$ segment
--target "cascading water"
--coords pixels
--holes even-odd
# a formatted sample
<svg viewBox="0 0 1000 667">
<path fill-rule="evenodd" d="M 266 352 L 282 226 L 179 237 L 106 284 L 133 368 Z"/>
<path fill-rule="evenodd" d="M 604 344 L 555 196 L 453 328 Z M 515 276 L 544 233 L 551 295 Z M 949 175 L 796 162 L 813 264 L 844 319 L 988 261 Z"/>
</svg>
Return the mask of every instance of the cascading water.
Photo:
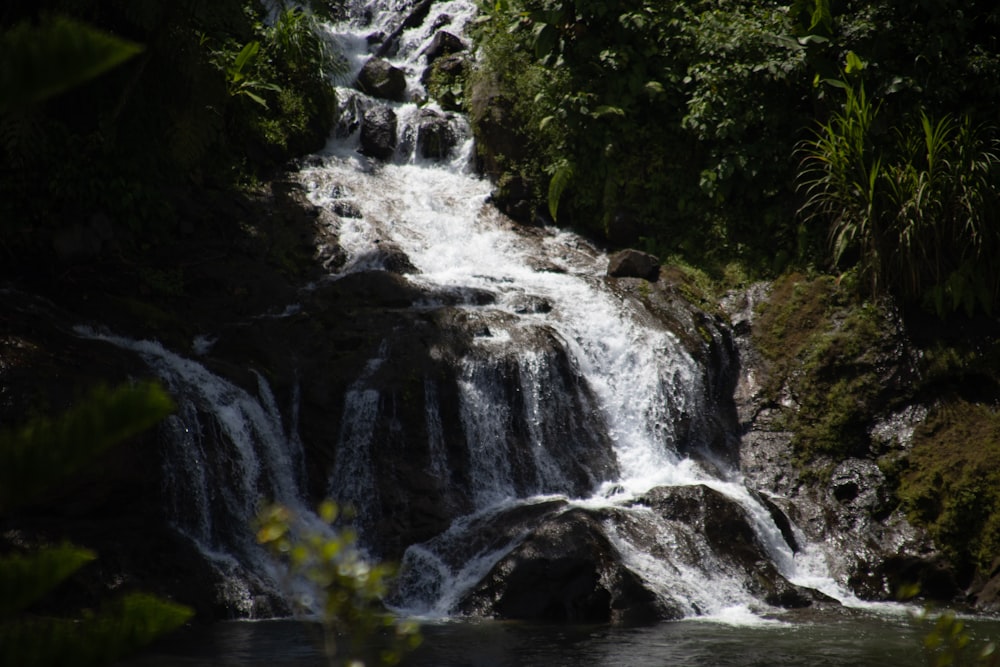
<svg viewBox="0 0 1000 667">
<path fill-rule="evenodd" d="M 79 326 L 76 334 L 86 338 L 101 340 L 140 355 L 178 402 L 177 412 L 166 419 L 170 451 L 165 454 L 165 494 L 168 518 L 176 530 L 190 539 L 221 575 L 221 589 L 216 596 L 240 615 L 250 617 L 274 612 L 272 600 L 283 597 L 281 576 L 272 559 L 255 543 L 252 527 L 265 501 L 278 502 L 304 515 L 308 515 L 301 500 L 305 465 L 302 445 L 294 428 L 287 429 L 267 381 L 257 373 L 257 396 L 210 372 L 198 362 L 179 356 L 153 341 L 139 341 Z"/>
<path fill-rule="evenodd" d="M 676 616 L 719 614 L 730 608 L 755 608 L 803 593 L 792 582 L 801 574 L 789 543 L 791 529 L 779 530 L 774 511 L 741 484 L 738 474 L 706 456 L 701 464 L 681 452 L 708 451 L 710 402 L 702 370 L 675 334 L 605 283 L 606 257 L 579 238 L 553 229 L 519 231 L 487 203 L 490 185 L 469 173 L 471 140 L 461 117 L 447 116 L 455 147 L 440 160 L 427 160 L 415 146 L 422 117 L 418 103 L 377 100 L 346 88 L 340 91 L 344 113 L 338 132 L 323 154 L 300 173 L 313 202 L 334 214 L 336 231 L 349 259 L 328 280 L 377 271 L 404 273 L 407 283 L 432 296 L 411 303 L 411 310 L 458 309 L 467 339 L 460 351 L 431 349 L 430 356 L 453 356 L 462 452 L 446 442 L 441 394 L 433 379 L 423 378 L 426 472 L 456 487 L 448 530 L 406 548 L 401 583 L 392 603 L 408 613 L 443 615 L 472 610 L 497 612 L 498 594 L 487 604 L 474 604 L 491 572 L 509 572 L 517 565 L 505 562 L 541 525 L 581 511 L 601 531 L 626 568 Z M 423 54 L 441 26 L 457 34 L 476 15 L 473 3 L 455 0 L 431 5 L 424 19 L 400 22 L 413 7 L 384 2 L 352 7 L 348 22 L 328 28 L 328 36 L 349 53 L 352 80 L 381 39 L 394 64 L 406 73 L 409 100 L 426 97 L 418 76 L 428 66 Z M 379 552 L 377 525 L 391 520 L 391 509 L 379 499 L 373 439 L 378 421 L 392 418 L 373 378 L 377 367 L 394 363 L 385 345 L 346 394 L 330 491 L 338 500 L 359 505 L 362 531 L 374 552 Z M 398 121 L 396 151 L 385 161 L 360 155 L 358 136 L 375 108 L 388 109 Z M 736 528 L 744 553 L 729 554 L 713 521 Z M 754 568 L 783 583 L 775 587 L 755 584 Z M 467 474 L 454 474 L 459 458 L 467 463 Z M 722 520 L 699 508 L 708 506 L 725 515 Z"/>
<path fill-rule="evenodd" d="M 401 581 L 388 602 L 402 613 L 436 616 L 467 614 L 570 620 L 633 620 L 713 615 L 811 603 L 825 597 L 796 583 L 837 591 L 807 547 L 794 554 L 795 530 L 762 495 L 745 487 L 716 444 L 736 437 L 720 431 L 719 406 L 706 371 L 679 334 L 606 279 L 606 256 L 574 234 L 547 228 L 520 229 L 488 204 L 490 185 L 471 173 L 473 141 L 466 120 L 431 103 L 387 102 L 345 87 L 339 90 L 342 116 L 335 137 L 298 175 L 313 203 L 324 209 L 345 256 L 324 281 L 303 288 L 304 301 L 340 284 L 340 294 L 372 284 L 395 290 L 382 306 L 397 319 L 375 332 L 371 356 L 324 411 L 330 412 L 329 442 L 303 442 L 298 433 L 298 397 L 285 421 L 267 382 L 258 373 L 256 396 L 157 344 L 80 329 L 79 334 L 138 353 L 178 398 L 166 468 L 166 493 L 175 527 L 193 540 L 235 589 L 224 596 L 242 615 L 254 615 L 254 591 L 275 591 L 274 565 L 256 544 L 250 528 L 263 500 L 280 501 L 310 521 L 307 473 L 325 465 L 323 492 L 356 510 L 358 533 L 370 555 L 401 559 Z M 374 49 L 385 53 L 404 71 L 409 100 L 422 100 L 426 49 L 443 26 L 458 35 L 477 12 L 469 0 L 407 4 L 384 1 L 352 7 L 347 22 L 323 28 L 351 65 L 342 83 L 352 82 Z M 394 151 L 377 159 L 363 154 L 360 138 L 367 122 L 395 117 Z M 422 149 L 429 121 L 449 150 Z M 199 338 L 195 352 L 207 354 L 212 343 Z M 298 304 L 274 320 L 300 313 Z"/>
</svg>

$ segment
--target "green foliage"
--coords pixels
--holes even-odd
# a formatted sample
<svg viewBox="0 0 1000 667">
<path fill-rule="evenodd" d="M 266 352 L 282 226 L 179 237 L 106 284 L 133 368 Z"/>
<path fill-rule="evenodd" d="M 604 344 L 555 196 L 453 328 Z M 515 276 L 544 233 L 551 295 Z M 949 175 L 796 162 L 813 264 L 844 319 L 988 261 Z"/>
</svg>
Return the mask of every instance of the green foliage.
<svg viewBox="0 0 1000 667">
<path fill-rule="evenodd" d="M 68 665 L 83 667 L 95 667 L 112 664 L 162 635 L 177 628 L 191 617 L 190 609 L 148 595 L 132 594 L 103 606 L 98 613 L 88 611 L 79 618 L 71 619 L 26 616 L 12 621 L 0 622 L 0 663 L 7 665 L 23 665 L 27 667 L 57 667 Z"/>
<path fill-rule="evenodd" d="M 66 16 L 47 16 L 37 24 L 21 22 L 0 33 L 0 114 L 35 104 L 73 88 L 117 66 L 142 51 L 141 45 L 117 37 Z"/>
<path fill-rule="evenodd" d="M 66 544 L 10 552 L 0 555 L 0 665 L 48 666 L 73 665 L 87 666 L 108 665 L 187 621 L 193 612 L 183 606 L 136 592 L 104 605 L 98 613 L 88 610 L 76 618 L 59 618 L 32 612 L 33 606 L 74 573 L 97 557 L 92 551 Z M 36 418 L 18 430 L 0 432 L 0 513 L 6 514 L 19 505 L 28 503 L 108 449 L 155 423 L 173 409 L 169 397 L 156 385 L 125 385 L 113 390 L 99 389 L 75 407 L 54 419 Z"/>
<path fill-rule="evenodd" d="M 989 568 L 1000 551 L 1000 426 L 1000 417 L 994 407 L 958 400 L 945 402 L 930 415 L 914 434 L 914 444 L 901 477 L 899 496 L 911 519 L 928 528 L 936 543 L 963 568 Z"/>
<path fill-rule="evenodd" d="M 802 211 L 809 223 L 829 226 L 834 265 L 857 262 L 870 295 L 893 294 L 905 302 L 926 303 L 941 316 L 961 309 L 971 316 L 978 309 L 990 314 L 1000 292 L 1000 269 L 995 260 L 1000 241 L 996 216 L 998 161 L 995 145 L 967 116 L 959 121 L 948 115 L 935 123 L 921 111 L 918 132 L 894 129 L 891 139 L 877 136 L 880 107 L 869 99 L 864 88 L 845 85 L 846 99 L 842 111 L 833 114 L 800 149 L 804 157 L 800 181 L 807 197 Z"/>
<path fill-rule="evenodd" d="M 548 209 L 553 220 L 557 220 L 558 209 L 559 203 L 563 193 L 572 181 L 575 170 L 574 166 L 570 163 L 563 163 L 555 168 L 549 183 L 548 196 Z"/>
<path fill-rule="evenodd" d="M 40 3 L 19 3 L 0 14 L 0 198 L 0 247 L 13 271 L 20 264 L 35 268 L 51 260 L 52 239 L 68 225 L 85 224 L 95 215 L 107 220 L 115 231 L 115 250 L 130 253 L 141 251 L 140 245 L 157 245 L 177 234 L 178 226 L 171 196 L 189 185 L 229 188 L 256 179 L 296 155 L 322 147 L 335 120 L 335 96 L 328 76 L 343 64 L 315 29 L 316 23 L 308 11 L 292 9 L 282 12 L 273 25 L 265 25 L 265 8 L 255 0 L 221 0 L 209 4 L 192 0 L 44 0 Z M 107 68 L 141 49 L 141 55 L 80 85 L 84 77 Z M 26 104 L 58 91 L 64 91 L 59 104 Z M 34 27 L 31 21 L 36 12 L 46 19 Z M 21 90 L 29 73 L 34 88 Z"/>
<path fill-rule="evenodd" d="M 99 388 L 86 400 L 54 419 L 37 419 L 16 430 L 0 430 L 0 512 L 8 511 L 19 504 L 30 501 L 32 497 L 76 471 L 95 456 L 150 427 L 172 411 L 173 405 L 168 395 L 156 384 L 141 384 L 113 389 Z"/>
<path fill-rule="evenodd" d="M 871 194 L 877 203 L 895 197 L 897 227 L 920 228 L 935 212 L 921 210 L 919 222 L 912 213 L 937 198 L 952 221 L 968 220 L 963 239 L 984 238 L 978 230 L 998 228 L 983 217 L 997 207 L 979 205 L 997 189 L 982 178 L 993 166 L 992 140 L 978 128 L 1000 101 L 1000 54 L 993 40 L 1000 10 L 986 1 L 905 4 L 878 0 L 838 3 L 826 1 L 659 3 L 648 1 L 505 0 L 486 4 L 477 37 L 485 55 L 481 64 L 515 106 L 511 121 L 523 138 L 524 154 L 509 153 L 498 181 L 513 178 L 536 184 L 538 210 L 558 194 L 559 224 L 574 225 L 623 245 L 649 238 L 666 252 L 710 263 L 740 257 L 765 274 L 782 270 L 792 261 L 807 265 L 826 261 L 825 226 L 797 222 L 794 212 L 802 206 L 794 187 L 800 165 L 807 171 L 804 182 L 814 185 L 818 163 L 797 164 L 792 155 L 811 123 L 869 137 L 854 159 L 838 137 L 829 141 L 840 154 L 833 157 L 847 195 L 827 201 L 829 212 L 842 204 L 857 210 Z M 925 274 L 900 253 L 888 258 L 892 270 L 878 272 L 883 283 L 900 271 L 909 272 L 899 285 L 920 284 L 916 301 L 925 300 L 940 311 L 985 310 L 995 297 L 994 270 L 986 258 L 997 254 L 960 244 L 943 247 Z M 912 156 L 903 149 L 921 135 L 910 131 L 889 156 L 880 149 L 894 144 L 892 127 L 907 128 L 922 108 L 928 118 L 943 119 L 945 132 L 929 134 L 946 155 L 933 173 L 922 166 L 924 151 Z M 845 264 L 857 260 L 861 235 L 849 225 L 836 231 Z M 845 70 L 854 87 L 848 110 L 839 105 Z M 567 183 L 561 166 L 575 164 L 574 178 Z M 865 93 L 855 82 L 864 76 Z M 927 244 L 913 253 L 932 251 Z"/>
<path fill-rule="evenodd" d="M 997 652 L 995 643 L 991 641 L 983 643 L 974 642 L 963 621 L 951 611 L 937 614 L 929 609 L 925 609 L 914 617 L 914 623 L 923 630 L 923 647 L 928 667 L 995 667 L 1000 664 L 1000 656 Z"/>
<path fill-rule="evenodd" d="M 526 138 L 528 157 L 508 167 L 533 182 L 550 183 L 543 200 L 559 199 L 560 222 L 578 226 L 621 243 L 635 243 L 639 237 L 654 239 L 669 252 L 724 255 L 738 252 L 741 245 L 767 238 L 771 252 L 776 236 L 794 252 L 795 231 L 779 224 L 792 175 L 786 158 L 794 142 L 794 130 L 805 123 L 804 96 L 788 104 L 790 87 L 806 88 L 805 49 L 787 34 L 792 28 L 782 7 L 771 3 L 664 3 L 645 1 L 591 3 L 556 0 L 529 0 L 494 5 L 478 37 L 485 50 L 484 66 L 521 106 L 516 115 Z M 781 108 L 767 106 L 780 95 L 786 99 Z M 573 181 L 566 180 L 566 165 L 575 165 Z M 547 68 L 551 76 L 537 78 L 536 67 Z"/>
<path fill-rule="evenodd" d="M 324 647 L 331 664 L 364 667 L 366 657 L 374 652 L 377 664 L 392 665 L 399 663 L 405 651 L 415 648 L 421 642 L 415 623 L 395 620 L 380 604 L 394 571 L 385 564 L 372 564 L 365 559 L 356 546 L 356 537 L 350 529 L 334 530 L 328 526 L 311 526 L 301 517 L 297 517 L 285 506 L 273 506 L 264 510 L 259 518 L 258 541 L 287 562 L 291 576 L 304 578 L 313 588 L 321 593 Z M 334 503 L 327 501 L 320 506 L 318 514 L 327 525 L 338 520 L 339 510 Z"/>
<path fill-rule="evenodd" d="M 850 290 L 830 277 L 807 278 L 792 273 L 776 281 L 770 300 L 760 306 L 753 330 L 754 342 L 771 364 L 771 372 L 764 385 L 764 391 L 782 411 L 784 427 L 793 433 L 792 443 L 800 463 L 808 463 L 824 455 L 839 459 L 867 454 L 870 443 L 868 433 L 874 414 L 892 400 L 901 400 L 886 383 L 880 369 L 882 360 L 893 348 L 893 327 L 886 312 L 874 306 L 857 302 Z"/>
<path fill-rule="evenodd" d="M 257 59 L 260 51 L 260 43 L 254 39 L 243 46 L 230 63 L 223 62 L 220 67 L 225 73 L 227 80 L 227 88 L 230 96 L 244 95 L 265 109 L 269 108 L 265 99 L 256 92 L 266 90 L 280 92 L 281 88 L 274 83 L 253 79 L 249 77 L 250 64 Z M 225 52 L 219 54 L 224 58 Z"/>
</svg>

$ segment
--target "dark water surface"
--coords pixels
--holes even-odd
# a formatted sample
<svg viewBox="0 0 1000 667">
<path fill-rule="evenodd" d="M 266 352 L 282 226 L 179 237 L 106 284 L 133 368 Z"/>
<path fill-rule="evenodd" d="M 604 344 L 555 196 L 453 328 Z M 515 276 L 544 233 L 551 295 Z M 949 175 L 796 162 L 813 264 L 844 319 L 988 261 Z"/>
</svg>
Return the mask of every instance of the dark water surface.
<svg viewBox="0 0 1000 667">
<path fill-rule="evenodd" d="M 403 661 L 404 667 L 653 667 L 688 666 L 741 667 L 796 666 L 914 667 L 931 664 L 921 646 L 925 629 L 905 613 L 882 614 L 848 609 L 818 613 L 792 613 L 753 626 L 694 620 L 659 624 L 651 627 L 627 629 L 598 626 L 564 626 L 475 621 L 455 621 L 422 625 L 423 644 Z M 296 620 L 219 623 L 207 629 L 178 634 L 121 667 L 201 666 L 216 665 L 247 667 L 253 666 L 316 667 L 327 664 L 317 639 L 315 626 Z M 966 621 L 969 633 L 976 644 L 1000 638 L 1000 620 L 979 618 Z"/>
</svg>

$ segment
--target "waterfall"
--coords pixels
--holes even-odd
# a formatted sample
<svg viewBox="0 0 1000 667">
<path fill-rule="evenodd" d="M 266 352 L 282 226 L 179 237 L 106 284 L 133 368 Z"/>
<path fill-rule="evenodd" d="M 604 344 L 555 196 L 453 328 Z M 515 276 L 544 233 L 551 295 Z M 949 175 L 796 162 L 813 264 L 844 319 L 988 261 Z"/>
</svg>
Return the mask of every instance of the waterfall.
<svg viewBox="0 0 1000 667">
<path fill-rule="evenodd" d="M 239 615 L 255 617 L 261 596 L 277 598 L 283 597 L 279 573 L 272 559 L 255 543 L 253 527 L 263 502 L 278 502 L 305 515 L 302 499 L 305 460 L 301 442 L 296 431 L 285 427 L 274 396 L 265 378 L 256 371 L 257 396 L 208 371 L 203 365 L 165 349 L 160 343 L 149 340 L 135 340 L 82 326 L 75 329 L 81 337 L 100 340 L 140 355 L 178 403 L 176 412 L 165 420 L 170 450 L 165 454 L 165 496 L 169 521 L 179 533 L 191 539 L 209 562 L 219 571 L 223 585 L 217 595 Z"/>
<path fill-rule="evenodd" d="M 572 233 L 547 227 L 519 228 L 489 204 L 491 185 L 471 172 L 473 141 L 466 120 L 432 103 L 378 101 L 348 87 L 369 56 L 379 34 L 393 63 L 405 72 L 409 100 L 423 100 L 424 50 L 442 25 L 459 35 L 477 13 L 472 0 L 422 1 L 428 15 L 403 22 L 413 6 L 397 0 L 351 5 L 347 22 L 323 27 L 325 37 L 345 51 L 351 72 L 340 80 L 341 121 L 325 150 L 307 161 L 297 176 L 346 255 L 321 282 L 302 287 L 303 301 L 284 312 L 309 317 L 308 301 L 378 281 L 398 291 L 384 306 L 389 324 L 366 335 L 374 341 L 356 371 L 322 409 L 330 421 L 319 442 L 299 436 L 299 393 L 284 415 L 265 376 L 255 373 L 255 390 L 240 387 L 160 345 L 81 327 L 77 333 L 137 353 L 178 399 L 178 412 L 168 421 L 171 442 L 164 469 L 170 519 L 233 584 L 227 599 L 244 615 L 254 615 L 255 594 L 276 591 L 274 564 L 253 541 L 252 525 L 263 500 L 275 500 L 306 516 L 318 498 L 307 498 L 307 477 L 325 476 L 322 492 L 355 511 L 360 544 L 373 558 L 387 554 L 401 561 L 400 581 L 387 602 L 401 613 L 439 616 L 470 614 L 530 617 L 533 600 L 544 598 L 538 617 L 585 621 L 730 615 L 821 601 L 807 586 L 838 593 L 813 552 L 795 553 L 785 518 L 711 451 L 720 438 L 713 387 L 690 342 L 605 278 L 608 259 L 598 248 Z M 359 133 L 374 109 L 388 109 L 397 120 L 395 151 L 381 160 L 361 154 Z M 453 140 L 445 154 L 428 159 L 417 145 L 428 108 Z M 212 339 L 200 336 L 193 347 L 202 354 L 212 348 Z M 522 581 L 522 591 L 506 588 L 506 579 Z"/>
<path fill-rule="evenodd" d="M 407 267 L 402 279 L 429 296 L 410 305 L 413 310 L 458 310 L 468 344 L 451 351 L 460 425 L 457 435 L 447 430 L 438 380 L 422 378 L 425 471 L 436 479 L 453 512 L 446 530 L 408 546 L 403 554 L 401 584 L 391 603 L 404 612 L 444 616 L 467 611 L 479 585 L 543 525 L 582 513 L 601 526 L 606 539 L 630 572 L 679 616 L 724 614 L 735 608 L 758 608 L 795 587 L 794 581 L 830 582 L 812 565 L 800 574 L 795 554 L 776 522 L 774 512 L 742 484 L 738 471 L 687 454 L 709 448 L 712 404 L 702 368 L 676 335 L 603 280 L 608 258 L 578 236 L 550 228 L 521 232 L 488 204 L 490 185 L 470 172 L 471 135 L 463 119 L 452 115 L 448 121 L 457 138 L 450 153 L 438 160 L 423 159 L 413 145 L 421 115 L 419 103 L 377 100 L 342 86 L 342 122 L 326 150 L 299 173 L 313 203 L 328 210 L 348 259 L 328 280 L 393 269 L 401 254 Z M 344 397 L 335 465 L 328 490 L 341 501 L 360 504 L 368 539 L 378 541 L 377 523 L 391 519 L 378 495 L 387 453 L 376 454 L 378 422 L 390 418 L 388 403 L 372 380 L 372 369 L 395 363 L 384 344 Z M 392 41 L 390 61 L 405 72 L 409 99 L 425 98 L 420 76 L 427 64 L 422 53 L 442 25 L 457 35 L 476 15 L 474 3 L 461 0 L 432 3 L 425 19 L 401 24 L 412 5 L 383 0 L 352 6 L 346 23 L 327 27 L 327 37 L 346 50 L 353 67 L 348 85 L 376 47 L 369 47 L 371 34 Z M 396 151 L 384 161 L 362 155 L 358 136 L 367 112 L 378 106 L 390 110 L 398 120 Z M 736 522 L 746 552 L 729 556 L 709 517 L 694 517 L 700 498 Z M 785 592 L 766 591 L 752 581 L 755 559 L 763 559 Z M 468 473 L 457 475 L 464 460 Z"/>
</svg>

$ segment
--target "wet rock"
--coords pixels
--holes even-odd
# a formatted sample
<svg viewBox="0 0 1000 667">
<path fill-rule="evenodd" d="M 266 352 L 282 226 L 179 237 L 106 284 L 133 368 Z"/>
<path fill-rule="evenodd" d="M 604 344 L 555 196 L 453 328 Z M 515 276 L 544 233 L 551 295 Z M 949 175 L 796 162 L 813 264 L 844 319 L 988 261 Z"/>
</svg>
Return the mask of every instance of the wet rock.
<svg viewBox="0 0 1000 667">
<path fill-rule="evenodd" d="M 380 58 L 393 55 L 399 50 L 399 38 L 406 29 L 413 28 L 422 24 L 427 17 L 432 6 L 435 0 L 421 0 L 414 5 L 410 11 L 397 26 L 384 40 L 380 47 L 376 52 L 376 56 Z"/>
<path fill-rule="evenodd" d="M 853 458 L 839 463 L 831 475 L 829 486 L 829 492 L 837 503 L 874 514 L 878 513 L 888 501 L 884 474 L 873 461 Z"/>
<path fill-rule="evenodd" d="M 526 138 L 517 130 L 518 124 L 513 118 L 514 100 L 508 98 L 500 92 L 501 88 L 496 82 L 484 78 L 475 82 L 471 91 L 469 119 L 476 139 L 478 150 L 479 167 L 482 172 L 494 179 L 499 178 L 504 172 L 502 165 L 504 158 L 515 161 L 528 157 Z"/>
<path fill-rule="evenodd" d="M 972 586 L 969 592 L 969 597 L 977 609 L 985 612 L 994 613 L 1000 612 L 1000 558 L 997 558 L 984 577 L 985 581 L 979 581 Z"/>
<path fill-rule="evenodd" d="M 453 34 L 447 31 L 441 30 L 435 34 L 428 46 L 421 51 L 421 55 L 425 57 L 428 64 L 432 63 L 440 57 L 450 55 L 464 51 L 466 48 L 462 40 Z"/>
<path fill-rule="evenodd" d="M 947 560 L 936 554 L 916 555 L 902 553 L 882 557 L 878 556 L 870 561 L 867 568 L 857 567 L 847 583 L 858 595 L 867 599 L 897 600 L 901 593 L 911 588 L 922 598 L 944 602 L 955 602 L 962 598 L 964 592 L 958 582 L 954 568 Z"/>
<path fill-rule="evenodd" d="M 347 201 L 340 200 L 332 203 L 331 208 L 336 215 L 343 218 L 359 219 L 363 217 L 359 207 L 355 204 Z"/>
<path fill-rule="evenodd" d="M 616 253 L 610 257 L 607 272 L 608 277 L 621 278 L 625 277 L 640 278 L 653 282 L 659 279 L 660 267 L 660 260 L 656 256 L 633 249 L 627 249 Z"/>
<path fill-rule="evenodd" d="M 620 555 L 607 538 L 598 520 L 585 510 L 576 508 L 543 521 L 510 553 L 496 564 L 489 573 L 461 602 L 460 609 L 465 612 L 507 619 L 562 622 L 639 624 L 682 617 L 680 611 L 666 606 L 622 563 Z"/>
<path fill-rule="evenodd" d="M 411 261 L 409 257 L 397 244 L 393 243 L 382 242 L 378 244 L 378 248 L 369 259 L 373 264 L 381 266 L 385 271 L 398 274 L 407 274 L 418 273 L 419 271 Z"/>
<path fill-rule="evenodd" d="M 815 590 L 793 584 L 780 574 L 757 535 L 747 512 L 738 502 L 702 484 L 682 487 L 656 487 L 636 501 L 640 504 L 649 505 L 661 519 L 684 523 L 703 537 L 712 554 L 712 559 L 697 550 L 687 551 L 683 549 L 663 550 L 655 544 L 645 545 L 651 554 L 670 560 L 675 559 L 689 567 L 709 567 L 709 561 L 716 562 L 712 567 L 730 571 L 741 572 L 748 590 L 769 604 L 787 608 L 809 607 L 815 603 L 837 603 L 833 599 Z M 706 573 L 714 575 L 710 568 Z"/>
<path fill-rule="evenodd" d="M 390 160 L 394 154 L 397 142 L 397 116 L 392 109 L 382 106 L 378 106 L 365 111 L 362 122 L 360 140 L 362 153 L 371 157 L 382 160 Z"/>
<path fill-rule="evenodd" d="M 375 57 L 368 60 L 362 68 L 358 75 L 356 86 L 359 90 L 371 96 L 392 101 L 401 102 L 405 100 L 406 82 L 405 72 L 383 59 Z"/>
<path fill-rule="evenodd" d="M 500 180 L 490 196 L 491 202 L 501 211 L 513 219 L 523 224 L 532 224 L 535 218 L 533 201 L 534 193 L 534 186 L 532 182 L 519 176 L 507 176 Z"/>
<path fill-rule="evenodd" d="M 445 115 L 430 109 L 424 109 L 420 111 L 417 126 L 417 146 L 419 154 L 426 159 L 440 160 L 446 158 L 455 145 L 456 137 L 450 123 L 449 118 Z"/>
<path fill-rule="evenodd" d="M 514 311 L 519 314 L 545 314 L 551 312 L 552 308 L 551 302 L 544 298 L 528 294 L 518 296 L 514 301 L 513 306 Z"/>
</svg>

